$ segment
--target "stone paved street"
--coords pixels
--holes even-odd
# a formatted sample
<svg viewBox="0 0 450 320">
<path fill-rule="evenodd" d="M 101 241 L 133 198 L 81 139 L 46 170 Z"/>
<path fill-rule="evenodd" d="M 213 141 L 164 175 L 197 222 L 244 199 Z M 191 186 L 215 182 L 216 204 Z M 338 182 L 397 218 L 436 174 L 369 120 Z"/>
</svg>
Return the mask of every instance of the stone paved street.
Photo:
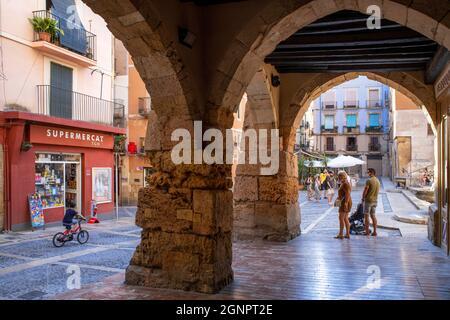
<svg viewBox="0 0 450 320">
<path fill-rule="evenodd" d="M 97 225 L 83 225 L 90 233 L 89 243 L 80 246 L 76 241 L 67 243 L 61 248 L 55 248 L 52 243 L 52 235 L 62 229 L 62 227 L 53 227 L 33 232 L 25 232 L 4 234 L 0 235 L 0 299 L 46 299 L 68 290 L 67 281 L 72 272 L 72 267 L 77 265 L 80 269 L 82 287 L 103 280 L 116 274 L 123 274 L 140 239 L 140 229 L 134 225 L 135 208 L 123 208 L 120 212 L 120 220 L 103 221 Z"/>
<path fill-rule="evenodd" d="M 51 236 L 62 228 L 54 227 L 43 230 L 0 235 L 0 299 L 129 299 L 215 299 L 265 298 L 294 299 L 351 299 L 356 298 L 379 299 L 450 298 L 450 265 L 447 258 L 426 239 L 426 226 L 400 223 L 400 228 L 391 227 L 393 212 L 400 210 L 414 210 L 412 204 L 400 193 L 392 193 L 382 189 L 380 195 L 377 211 L 381 226 L 378 239 L 368 239 L 363 236 L 355 236 L 349 241 L 341 242 L 332 238 L 338 231 L 337 209 L 329 206 L 325 199 L 318 202 L 307 201 L 305 192 L 298 193 L 302 216 L 302 235 L 288 244 L 252 241 L 234 243 L 234 259 L 235 281 L 218 295 L 211 296 L 167 290 L 146 289 L 123 286 L 124 272 L 140 238 L 140 229 L 134 225 L 134 208 L 121 209 L 119 220 L 102 221 L 99 225 L 85 225 L 92 235 L 87 245 L 82 246 L 75 242 L 69 243 L 62 248 L 54 248 L 51 242 Z M 385 291 L 368 291 L 360 286 L 367 277 L 366 268 L 372 264 L 379 264 L 385 273 L 384 282 Z M 81 274 L 81 290 L 70 290 L 67 284 L 72 266 L 79 266 Z M 363 181 L 351 193 L 355 207 L 361 197 Z M 268 272 L 273 258 L 284 255 L 278 267 Z M 438 274 L 429 273 L 422 270 L 436 269 L 439 264 Z M 415 236 L 409 238 L 401 236 L 406 231 Z M 260 290 L 251 289 L 253 284 L 258 284 Z M 264 274 L 258 275 L 258 271 L 265 270 Z M 412 270 L 407 264 L 416 265 Z M 383 181 L 384 186 L 390 181 Z"/>
</svg>

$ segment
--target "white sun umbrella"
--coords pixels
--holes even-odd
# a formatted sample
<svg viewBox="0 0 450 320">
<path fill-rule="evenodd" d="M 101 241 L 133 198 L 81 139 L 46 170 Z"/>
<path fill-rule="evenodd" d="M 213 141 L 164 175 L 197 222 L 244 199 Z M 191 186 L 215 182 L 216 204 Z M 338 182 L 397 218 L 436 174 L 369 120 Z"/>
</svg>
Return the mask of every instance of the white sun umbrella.
<svg viewBox="0 0 450 320">
<path fill-rule="evenodd" d="M 333 168 L 344 168 L 353 167 L 359 165 L 365 164 L 365 162 L 357 158 L 351 156 L 339 155 L 339 156 L 333 159 L 328 162 L 328 167 Z"/>
<path fill-rule="evenodd" d="M 311 167 L 318 168 L 325 167 L 325 165 L 324 165 L 323 161 L 313 160 L 314 161 L 309 160 L 305 160 L 304 165 L 307 167 Z"/>
</svg>

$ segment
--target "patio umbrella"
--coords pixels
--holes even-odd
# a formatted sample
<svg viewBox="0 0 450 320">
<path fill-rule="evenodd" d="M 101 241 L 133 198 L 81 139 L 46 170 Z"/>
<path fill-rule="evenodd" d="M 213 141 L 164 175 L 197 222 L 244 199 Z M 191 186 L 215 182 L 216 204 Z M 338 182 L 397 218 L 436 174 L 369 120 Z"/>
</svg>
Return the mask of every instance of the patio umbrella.
<svg viewBox="0 0 450 320">
<path fill-rule="evenodd" d="M 365 162 L 357 158 L 351 156 L 339 155 L 339 156 L 333 159 L 328 162 L 328 167 L 333 168 L 344 168 L 351 167 L 364 164 Z"/>
<path fill-rule="evenodd" d="M 305 160 L 304 163 L 305 166 L 308 167 L 321 168 L 325 167 L 324 163 L 323 161 L 313 160 Z"/>
</svg>

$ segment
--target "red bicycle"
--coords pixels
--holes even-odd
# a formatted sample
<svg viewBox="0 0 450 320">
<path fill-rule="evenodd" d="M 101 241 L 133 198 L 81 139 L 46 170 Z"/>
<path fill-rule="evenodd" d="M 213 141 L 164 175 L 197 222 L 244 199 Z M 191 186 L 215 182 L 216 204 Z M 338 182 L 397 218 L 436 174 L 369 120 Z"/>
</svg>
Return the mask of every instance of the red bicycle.
<svg viewBox="0 0 450 320">
<path fill-rule="evenodd" d="M 75 239 L 75 235 L 78 242 L 78 243 L 83 244 L 87 243 L 89 239 L 89 234 L 87 230 L 83 230 L 81 226 L 81 221 L 86 219 L 80 217 L 79 219 L 78 217 L 78 222 L 75 229 L 72 228 L 63 232 L 59 232 L 53 236 L 53 245 L 56 247 L 62 247 L 67 242 L 73 241 Z"/>
</svg>

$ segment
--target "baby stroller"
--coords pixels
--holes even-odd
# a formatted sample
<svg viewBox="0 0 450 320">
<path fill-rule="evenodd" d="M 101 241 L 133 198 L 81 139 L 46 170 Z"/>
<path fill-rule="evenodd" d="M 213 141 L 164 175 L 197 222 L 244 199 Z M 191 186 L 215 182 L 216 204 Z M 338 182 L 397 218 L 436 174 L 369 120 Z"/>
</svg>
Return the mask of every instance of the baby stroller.
<svg viewBox="0 0 450 320">
<path fill-rule="evenodd" d="M 364 222 L 364 218 L 363 203 L 359 203 L 357 206 L 356 211 L 353 212 L 349 219 L 350 225 L 350 233 L 353 234 L 358 235 L 362 235 L 365 233 Z"/>
</svg>

